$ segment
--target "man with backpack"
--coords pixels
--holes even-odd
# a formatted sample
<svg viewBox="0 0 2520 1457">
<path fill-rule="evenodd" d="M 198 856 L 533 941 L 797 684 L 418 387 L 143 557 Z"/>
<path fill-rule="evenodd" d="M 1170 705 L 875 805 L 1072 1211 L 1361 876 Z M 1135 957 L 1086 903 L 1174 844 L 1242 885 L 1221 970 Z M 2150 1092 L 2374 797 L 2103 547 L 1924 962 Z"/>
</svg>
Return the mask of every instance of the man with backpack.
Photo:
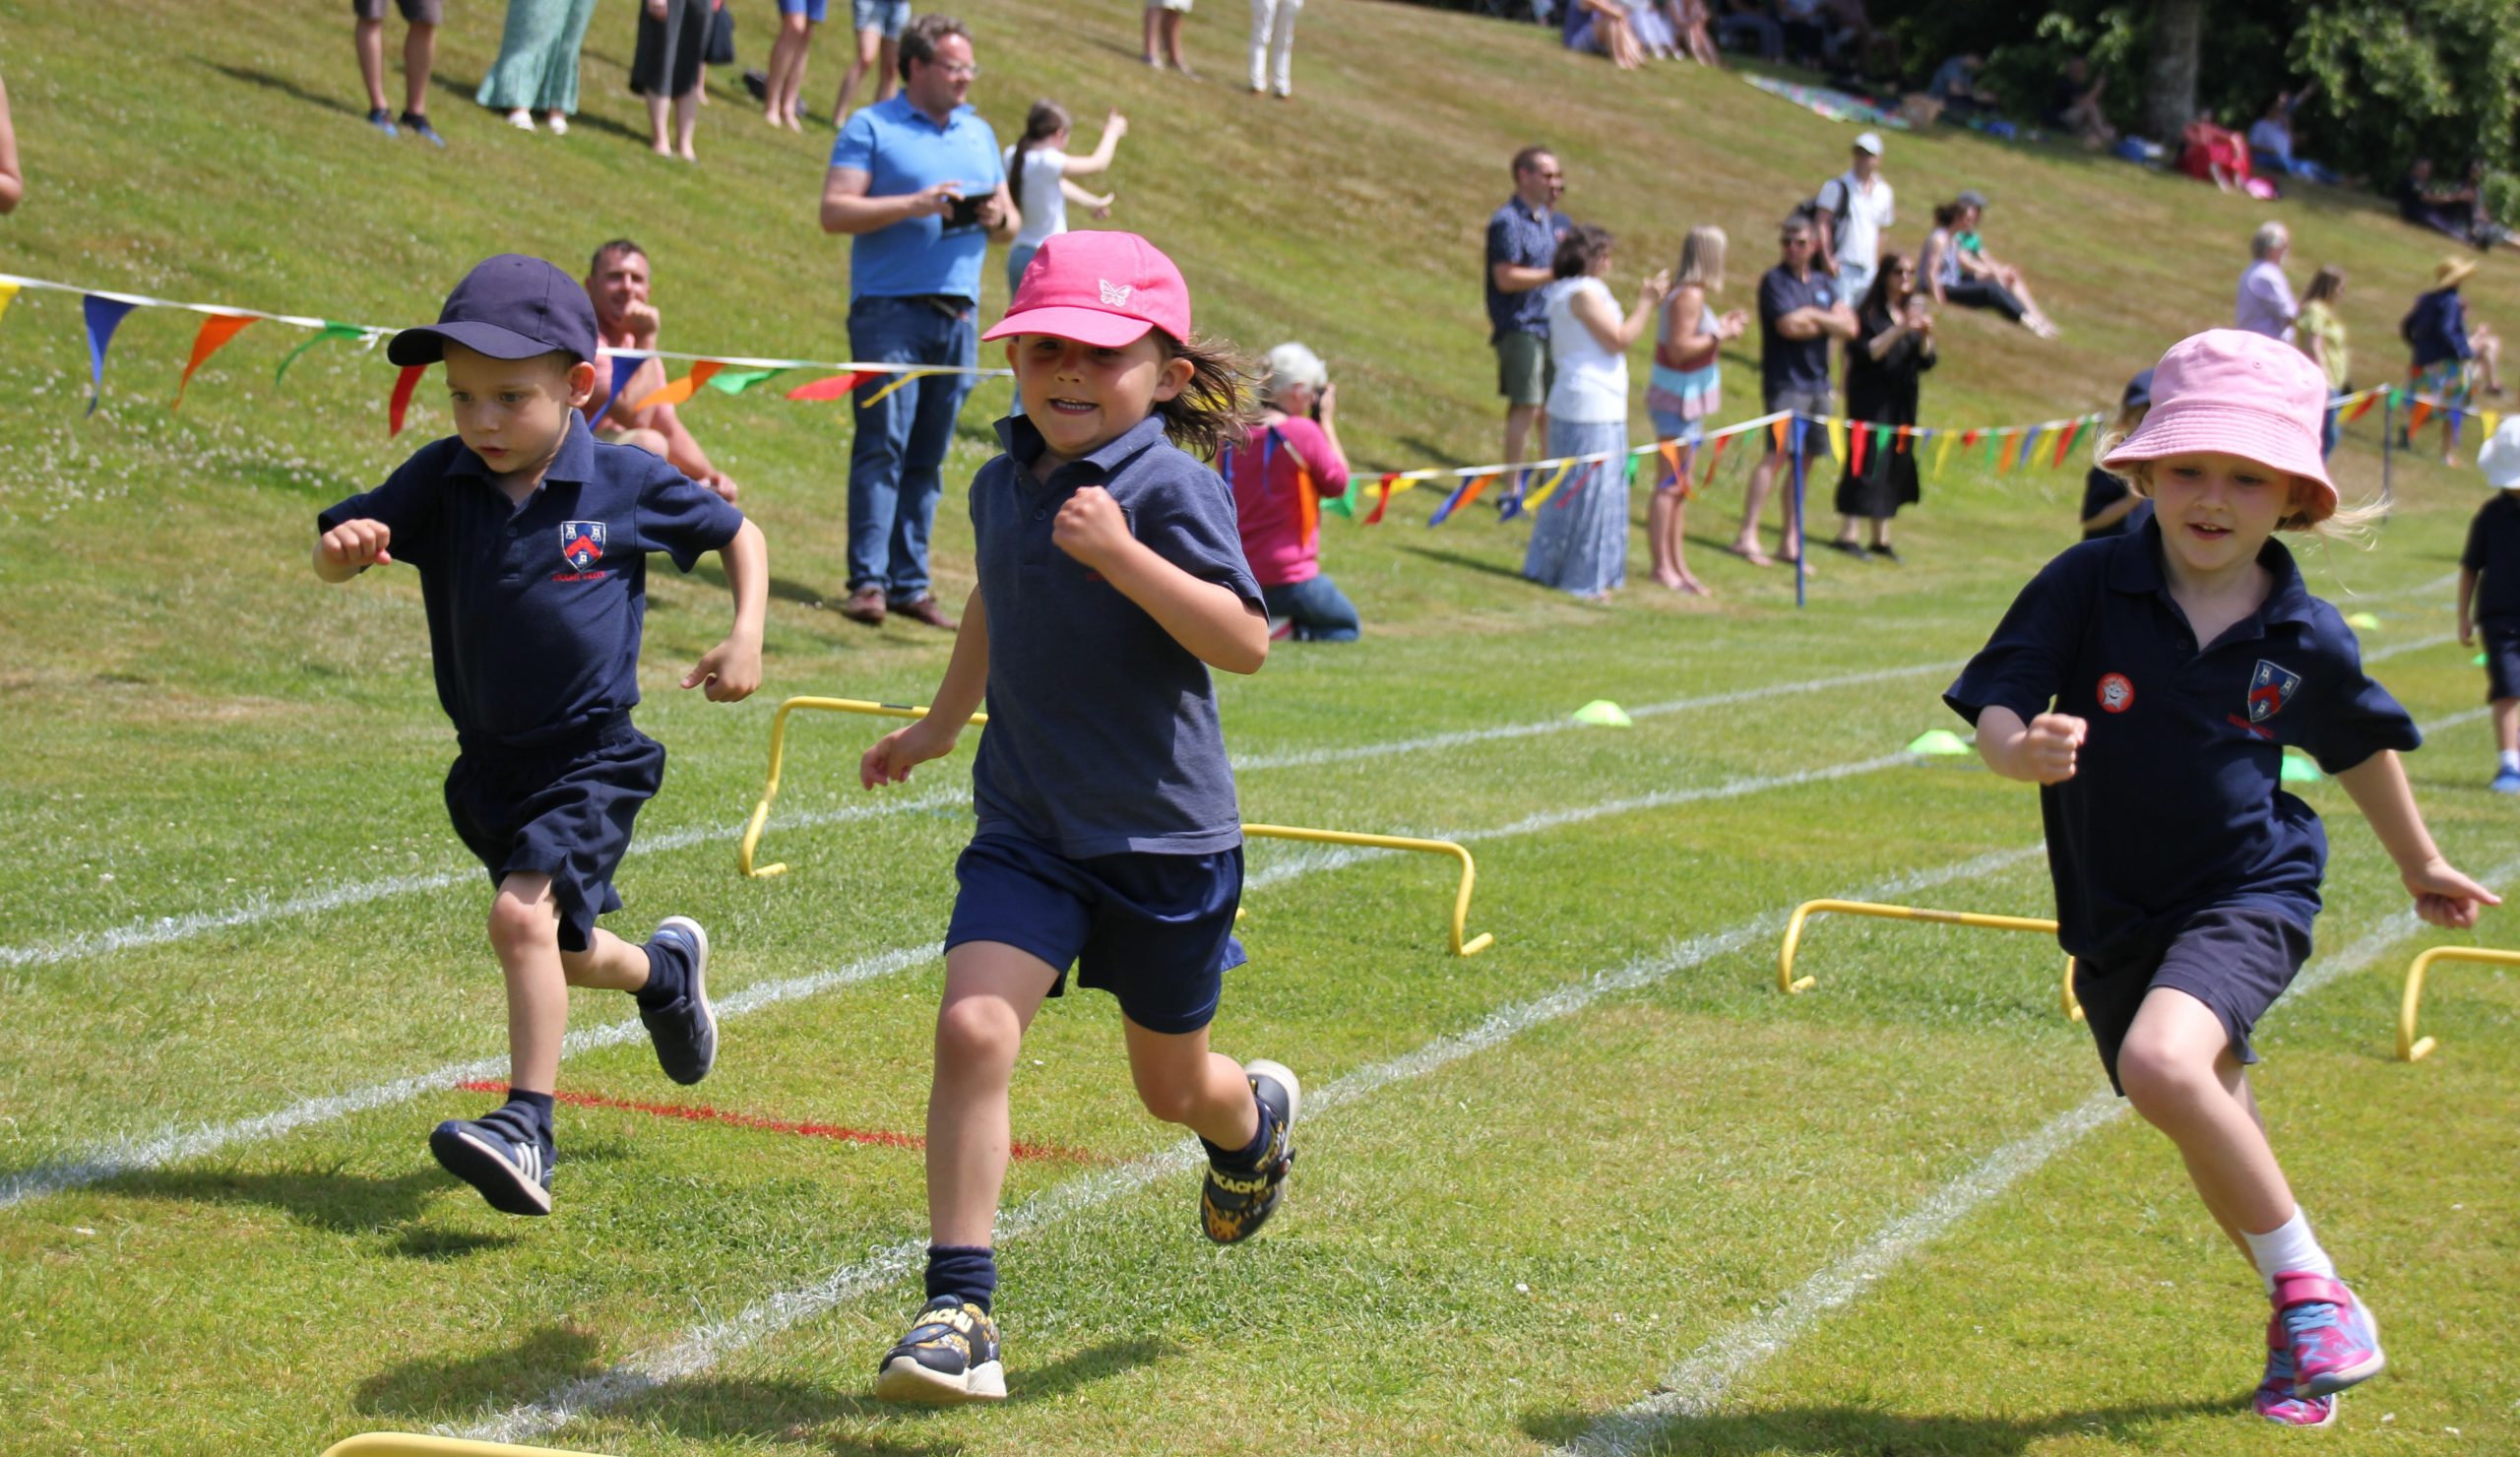
<svg viewBox="0 0 2520 1457">
<path fill-rule="evenodd" d="M 1859 307 L 1877 270 L 1881 232 L 1895 222 L 1894 189 L 1879 173 L 1883 145 L 1878 133 L 1865 131 L 1854 139 L 1851 169 L 1823 184 L 1817 196 L 1803 206 L 1813 225 L 1819 269 L 1838 278 L 1840 296 L 1852 307 Z"/>
</svg>

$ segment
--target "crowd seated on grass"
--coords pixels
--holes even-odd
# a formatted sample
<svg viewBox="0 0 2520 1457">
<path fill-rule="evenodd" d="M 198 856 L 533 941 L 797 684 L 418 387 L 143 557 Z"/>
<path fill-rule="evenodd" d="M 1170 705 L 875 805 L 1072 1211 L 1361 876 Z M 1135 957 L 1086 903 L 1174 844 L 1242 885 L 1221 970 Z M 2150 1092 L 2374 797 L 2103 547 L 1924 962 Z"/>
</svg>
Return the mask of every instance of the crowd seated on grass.
<svg viewBox="0 0 2520 1457">
<path fill-rule="evenodd" d="M 2482 162 L 2473 163 L 2463 184 L 2436 178 L 2431 158 L 2418 156 L 2400 178 L 2395 195 L 2401 219 L 2435 230 L 2484 251 L 2499 243 L 2520 248 L 2510 231 L 2492 220 L 2484 203 Z"/>
<path fill-rule="evenodd" d="M 1977 230 L 1986 200 L 1974 188 L 1934 210 L 1935 224 L 1920 257 L 1920 275 L 1935 303 L 1992 310 L 2048 339 L 2061 332 L 2035 303 L 2020 269 L 2000 262 L 1986 252 Z"/>
<path fill-rule="evenodd" d="M 2315 82 L 2297 92 L 2279 92 L 2264 113 L 2248 127 L 2247 140 L 2253 164 L 2261 171 L 2301 178 L 2325 186 L 2338 186 L 2342 179 L 2323 163 L 2295 156 L 2293 118 L 2299 105 L 2318 90 Z"/>
</svg>

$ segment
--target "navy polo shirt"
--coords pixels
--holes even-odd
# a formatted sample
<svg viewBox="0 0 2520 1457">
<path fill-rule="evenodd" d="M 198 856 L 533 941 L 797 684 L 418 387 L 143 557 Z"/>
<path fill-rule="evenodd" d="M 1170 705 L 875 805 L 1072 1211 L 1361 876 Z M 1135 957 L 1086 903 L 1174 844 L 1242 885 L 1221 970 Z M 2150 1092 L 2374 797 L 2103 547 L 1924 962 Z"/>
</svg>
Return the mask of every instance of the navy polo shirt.
<svg viewBox="0 0 2520 1457">
<path fill-rule="evenodd" d="M 2288 549 L 2271 538 L 2258 558 L 2274 579 L 2262 606 L 2201 651 L 2166 586 L 2158 521 L 2128 535 L 2080 543 L 2053 559 L 2022 592 L 1992 637 L 1945 694 L 1945 702 L 1974 725 L 1984 707 L 2004 706 L 2026 721 L 2054 707 L 2089 723 L 2075 777 L 2041 792 L 2063 949 L 2106 965 L 2157 954 L 2186 919 L 2202 909 L 2239 904 L 2267 906 L 2307 927 L 2317 912 L 2327 843 L 2315 812 L 2280 787 L 2282 747 L 2300 745 L 2330 774 L 2349 770 L 2382 749 L 2413 750 L 2421 739 L 2406 712 L 2361 669 L 2358 642 L 2333 607 L 2307 594 Z"/>
<path fill-rule="evenodd" d="M 2482 587 L 2474 613 L 2477 624 L 2498 633 L 2520 631 L 2520 495 L 2500 490 L 2480 509 L 2473 520 L 2460 566 L 2482 575 Z"/>
<path fill-rule="evenodd" d="M 391 531 L 390 555 L 419 570 L 439 698 L 467 747 L 532 748 L 559 741 L 626 713 L 639 701 L 636 672 L 645 607 L 645 555 L 662 550 L 686 572 L 701 554 L 730 541 L 744 521 L 741 512 L 646 450 L 595 442 L 581 416 L 572 411 L 567 436 L 539 486 L 520 504 L 511 504 L 483 461 L 454 436 L 425 445 L 378 487 L 327 509 L 318 518 L 319 532 L 361 517 L 381 521 Z"/>
<path fill-rule="evenodd" d="M 1802 307 L 1833 308 L 1838 300 L 1838 281 L 1814 268 L 1800 279 L 1782 264 L 1768 271 L 1761 280 L 1758 300 L 1762 337 L 1761 372 L 1764 394 L 1771 398 L 1788 389 L 1826 392 L 1830 387 L 1829 356 L 1832 338 L 1823 332 L 1803 340 L 1788 339 L 1777 332 L 1777 321 Z"/>
<path fill-rule="evenodd" d="M 1257 608 L 1264 601 L 1242 552 L 1231 491 L 1222 478 L 1165 438 L 1162 417 L 1151 415 L 1110 443 L 1037 482 L 1030 471 L 1045 444 L 1031 420 L 1015 414 L 996 425 L 1005 452 L 980 468 L 969 492 L 989 654 L 987 715 L 972 773 L 978 834 L 1015 833 L 1075 858 L 1123 853 L 1211 854 L 1240 845 L 1239 814 L 1208 667 L 1117 588 L 1052 543 L 1057 509 L 1082 485 L 1101 485 L 1117 500 L 1134 538 L 1196 578 L 1228 586 Z"/>
<path fill-rule="evenodd" d="M 1552 266 L 1558 243 L 1573 225 L 1568 216 L 1552 209 L 1536 215 L 1514 196 L 1492 215 L 1486 229 L 1484 283 L 1486 308 L 1491 325 L 1491 345 L 1510 332 L 1546 336 L 1545 286 L 1517 293 L 1500 290 L 1494 283 L 1494 266 L 1500 263 L 1546 269 Z"/>
</svg>

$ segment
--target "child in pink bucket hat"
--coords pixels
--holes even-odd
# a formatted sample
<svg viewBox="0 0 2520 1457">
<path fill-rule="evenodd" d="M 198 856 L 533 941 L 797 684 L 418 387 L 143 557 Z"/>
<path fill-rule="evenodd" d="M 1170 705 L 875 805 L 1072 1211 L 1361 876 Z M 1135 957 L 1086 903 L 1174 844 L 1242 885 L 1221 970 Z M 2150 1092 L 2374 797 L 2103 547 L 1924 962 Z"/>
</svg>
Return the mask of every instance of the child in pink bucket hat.
<svg viewBox="0 0 2520 1457">
<path fill-rule="evenodd" d="M 2285 747 L 2300 746 L 2342 784 L 2396 863 L 2423 920 L 2464 928 L 2497 898 L 2445 861 L 2426 830 L 2398 756 L 2420 742 L 2407 713 L 2362 670 L 2357 640 L 2332 606 L 2310 596 L 2277 531 L 2354 525 L 2362 511 L 2341 511 L 2317 445 L 2327 395 L 2321 370 L 2298 350 L 2258 335 L 2220 329 L 2182 340 L 2155 367 L 2150 414 L 2101 457 L 2156 504 L 2141 530 L 2073 546 L 2043 569 L 1944 697 L 1978 728 L 1978 750 L 1996 773 L 2039 784 L 2063 947 L 2075 958 L 2074 989 L 2112 1084 L 2177 1146 L 2206 1208 L 2251 1263 L 2271 1303 L 2254 1411 L 2280 1425 L 2321 1426 L 2335 1421 L 2337 1393 L 2384 1367 L 2373 1320 L 2311 1233 L 2259 1121 L 2244 1067 L 2257 1059 L 2248 1033 L 2307 958 L 2327 847 L 2315 812 L 2280 787 Z"/>
<path fill-rule="evenodd" d="M 1087 230 L 1047 238 L 1028 267 L 1007 317 L 982 338 L 1004 339 L 1024 406 L 997 425 L 1004 452 L 980 469 L 970 489 L 977 578 L 928 716 L 879 740 L 860 762 L 866 788 L 895 783 L 950 749 L 983 700 L 989 719 L 971 769 L 977 830 L 959 861 L 927 1125 L 931 1237 L 924 1307 L 878 1366 L 877 1398 L 934 1404 L 1001 1400 L 1007 1395 L 994 1318 L 993 1224 L 1009 1156 L 1010 1081 L 1027 1025 L 1069 976 L 1119 1000 L 1133 1081 L 1148 1111 L 1198 1133 L 1208 1154 L 1198 1215 L 1208 1238 L 1235 1244 L 1257 1232 L 1281 1201 L 1300 1093 L 1293 1073 L 1267 1059 L 1238 1064 L 1208 1045 L 1226 972 L 1245 960 L 1232 928 L 1243 879 L 1240 819 L 1209 669 L 1256 672 L 1268 654 L 1264 597 L 1243 556 L 1230 488 L 1195 457 L 1246 432 L 1250 407 L 1232 355 L 1194 337 L 1188 287 L 1169 258 L 1135 234 Z"/>
</svg>

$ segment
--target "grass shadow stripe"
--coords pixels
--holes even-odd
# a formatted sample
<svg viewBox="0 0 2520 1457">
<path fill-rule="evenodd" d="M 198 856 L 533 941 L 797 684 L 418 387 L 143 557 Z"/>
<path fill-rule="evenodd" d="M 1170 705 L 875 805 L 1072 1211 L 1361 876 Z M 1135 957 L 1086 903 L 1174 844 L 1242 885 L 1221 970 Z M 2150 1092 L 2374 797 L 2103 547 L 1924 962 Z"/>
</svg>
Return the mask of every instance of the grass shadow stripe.
<svg viewBox="0 0 2520 1457">
<path fill-rule="evenodd" d="M 1713 1415 L 1731 1389 L 1831 1315 L 1854 1302 L 1905 1260 L 2093 1133 L 2123 1117 L 2129 1105 L 2106 1087 L 2029 1134 L 2004 1144 L 1800 1285 L 1702 1345 L 1664 1376 L 1654 1394 L 1603 1419 L 1559 1452 L 1587 1457 L 1628 1457 L 1656 1443 L 1674 1422 Z M 2377 961 L 2388 949 L 2425 928 L 2411 911 L 2396 912 L 2340 953 L 2308 964 L 2267 1015 L 2272 1017 L 2300 998 Z M 2481 878 L 2490 887 L 2520 873 L 2520 858 L 2496 866 Z"/>
<path fill-rule="evenodd" d="M 671 1344 L 560 1387 L 537 1401 L 509 1409 L 470 1427 L 440 1426 L 439 1434 L 478 1440 L 526 1444 L 563 1428 L 579 1418 L 703 1372 L 752 1345 L 921 1269 L 925 1240 L 902 1239 L 811 1285 L 766 1297 L 730 1317 L 696 1327 Z M 1526 1031 L 1577 1014 L 1606 997 L 1642 988 L 1781 932 L 1791 910 L 1777 909 L 1724 930 L 1706 933 L 1539 996 L 1502 1007 L 1464 1031 L 1438 1037 L 1404 1054 L 1352 1071 L 1308 1095 L 1309 1115 L 1315 1118 L 1510 1041 Z M 997 1224 L 996 1244 L 1056 1232 L 1089 1213 L 1165 1177 L 1188 1173 L 1205 1155 L 1198 1139 L 1190 1136 L 1161 1151 L 1060 1183 L 1006 1212 Z M 2045 847 L 2035 844 L 1888 878 L 1848 894 L 1858 899 L 1881 899 L 1996 873 L 2037 856 Z"/>
<path fill-rule="evenodd" d="M 923 1152 L 927 1140 L 921 1135 L 884 1129 L 865 1129 L 811 1120 L 794 1120 L 702 1105 L 670 1104 L 563 1090 L 550 1095 L 556 1104 L 576 1108 L 635 1113 L 670 1120 L 709 1124 L 871 1147 Z M 1105 1162 L 1101 1156 L 1082 1150 L 1016 1140 L 1009 1143 L 1009 1157 L 1017 1161 L 1053 1160 L 1084 1165 Z M 464 1091 L 506 1095 L 511 1085 L 497 1079 L 477 1079 L 457 1084 Z"/>
</svg>

